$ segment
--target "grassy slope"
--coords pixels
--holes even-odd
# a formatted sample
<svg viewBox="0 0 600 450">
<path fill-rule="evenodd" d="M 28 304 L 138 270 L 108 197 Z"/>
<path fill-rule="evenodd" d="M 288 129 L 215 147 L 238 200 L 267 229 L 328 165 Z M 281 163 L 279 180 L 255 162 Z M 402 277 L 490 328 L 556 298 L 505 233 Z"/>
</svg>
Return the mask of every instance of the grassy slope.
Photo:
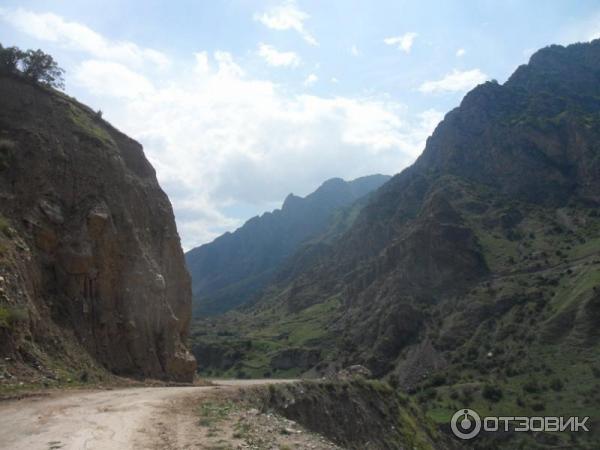
<svg viewBox="0 0 600 450">
<path fill-rule="evenodd" d="M 486 189 L 466 185 L 459 180 L 448 180 L 447 189 L 454 192 L 455 205 L 477 236 L 492 275 L 462 296 L 444 299 L 432 313 L 432 322 L 437 324 L 428 331 L 436 347 L 443 348 L 449 365 L 438 373 L 432 373 L 412 392 L 434 421 L 444 425 L 458 408 L 469 406 L 484 414 L 552 414 L 597 416 L 600 399 L 600 339 L 593 334 L 593 322 L 584 308 L 600 292 L 600 211 L 576 204 L 557 210 L 517 202 L 504 198 L 492 198 Z M 304 371 L 298 368 L 277 373 L 270 366 L 270 358 L 284 347 L 317 347 L 322 349 L 322 360 L 336 360 L 338 341 L 329 328 L 340 310 L 340 295 L 292 314 L 285 306 L 284 291 L 272 297 L 259 309 L 222 318 L 207 336 L 195 335 L 195 339 L 212 340 L 227 348 L 235 339 L 249 343 L 249 350 L 245 351 L 233 367 L 223 372 L 210 368 L 202 374 L 233 376 L 296 376 Z M 484 311 L 483 319 L 474 321 L 472 310 Z M 559 442 L 572 439 L 568 434 L 550 438 Z M 590 436 L 574 437 L 583 445 Z"/>
</svg>

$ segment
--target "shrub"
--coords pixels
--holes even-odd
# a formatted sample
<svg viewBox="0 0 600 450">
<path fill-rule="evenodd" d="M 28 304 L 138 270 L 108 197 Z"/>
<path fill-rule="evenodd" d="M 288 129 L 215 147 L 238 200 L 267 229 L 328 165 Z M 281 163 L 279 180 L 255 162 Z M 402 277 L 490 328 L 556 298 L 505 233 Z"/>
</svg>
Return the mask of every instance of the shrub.
<svg viewBox="0 0 600 450">
<path fill-rule="evenodd" d="M 484 398 L 493 402 L 497 402 L 502 399 L 503 395 L 503 393 L 500 387 L 495 386 L 491 385 L 487 384 L 489 385 L 485 385 L 482 391 L 482 395 Z"/>
<path fill-rule="evenodd" d="M 64 88 L 63 69 L 59 67 L 57 63 L 51 55 L 45 53 L 41 50 L 28 50 L 24 52 L 15 47 L 4 48 L 0 43 L 0 72 L 6 74 L 20 74 L 38 83 L 57 88 Z"/>
<path fill-rule="evenodd" d="M 28 315 L 27 310 L 23 308 L 6 306 L 0 306 L 0 328 L 13 329 L 20 325 L 28 320 Z"/>
<path fill-rule="evenodd" d="M 22 71 L 25 76 L 39 83 L 58 88 L 64 88 L 64 82 L 63 78 L 64 70 L 58 66 L 58 65 L 51 55 L 45 53 L 39 49 L 37 50 L 27 50 L 24 55 L 22 61 L 23 70 Z"/>
<path fill-rule="evenodd" d="M 554 391 L 560 391 L 562 390 L 564 386 L 563 382 L 559 378 L 555 378 L 555 379 L 551 381 L 550 386 Z"/>
<path fill-rule="evenodd" d="M 7 237 L 12 237 L 10 225 L 7 219 L 0 215 L 0 233 L 4 234 Z"/>
<path fill-rule="evenodd" d="M 19 72 L 18 66 L 24 55 L 22 51 L 16 47 L 12 47 L 4 48 L 0 43 L 0 72 L 6 74 L 14 74 Z"/>
<path fill-rule="evenodd" d="M 447 384 L 447 379 L 446 375 L 442 373 L 438 373 L 433 376 L 430 382 L 430 385 L 436 387 L 442 386 L 446 384 Z"/>
<path fill-rule="evenodd" d="M 545 409 L 545 404 L 542 402 L 536 402 L 531 405 L 532 410 L 537 412 L 544 411 Z"/>
<path fill-rule="evenodd" d="M 533 394 L 537 393 L 541 393 L 542 389 L 541 387 L 536 380 L 530 380 L 524 384 L 522 388 L 524 392 Z"/>
</svg>

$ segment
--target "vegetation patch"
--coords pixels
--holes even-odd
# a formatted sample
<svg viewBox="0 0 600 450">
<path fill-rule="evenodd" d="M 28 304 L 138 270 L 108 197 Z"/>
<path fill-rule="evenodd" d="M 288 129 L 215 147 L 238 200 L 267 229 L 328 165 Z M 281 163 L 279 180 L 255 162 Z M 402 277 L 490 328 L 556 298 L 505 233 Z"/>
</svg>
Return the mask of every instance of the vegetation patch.
<svg viewBox="0 0 600 450">
<path fill-rule="evenodd" d="M 0 328 L 3 328 L 11 330 L 16 328 L 27 321 L 29 317 L 26 309 L 24 308 L 8 306 L 0 306 Z"/>
<path fill-rule="evenodd" d="M 81 131 L 83 135 L 92 139 L 99 141 L 100 143 L 114 147 L 116 145 L 108 132 L 101 126 L 97 122 L 100 118 L 93 119 L 90 114 L 71 102 L 69 102 L 69 108 L 68 112 L 70 118 L 73 122 Z"/>
</svg>

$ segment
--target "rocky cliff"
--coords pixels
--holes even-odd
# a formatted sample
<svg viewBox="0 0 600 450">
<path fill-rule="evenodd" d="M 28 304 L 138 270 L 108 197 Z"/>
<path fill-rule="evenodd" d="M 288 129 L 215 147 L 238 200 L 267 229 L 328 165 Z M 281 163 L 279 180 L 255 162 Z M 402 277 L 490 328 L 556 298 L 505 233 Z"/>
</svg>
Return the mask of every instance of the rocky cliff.
<svg viewBox="0 0 600 450">
<path fill-rule="evenodd" d="M 45 374 L 58 364 L 67 369 L 77 366 L 78 349 L 83 348 L 93 361 L 115 373 L 124 375 L 190 381 L 195 371 L 195 361 L 184 345 L 190 320 L 190 284 L 169 200 L 158 184 L 154 170 L 145 157 L 141 145 L 118 131 L 87 107 L 60 93 L 13 77 L 0 77 L 0 207 L 2 231 L 0 238 L 0 351 L 7 360 L 31 366 Z"/>
</svg>

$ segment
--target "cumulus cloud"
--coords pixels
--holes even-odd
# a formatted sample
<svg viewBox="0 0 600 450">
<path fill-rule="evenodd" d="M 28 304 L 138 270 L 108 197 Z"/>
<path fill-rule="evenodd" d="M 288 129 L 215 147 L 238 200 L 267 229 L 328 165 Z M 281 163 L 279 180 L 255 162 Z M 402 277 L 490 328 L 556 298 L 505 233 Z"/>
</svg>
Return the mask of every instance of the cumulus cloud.
<svg viewBox="0 0 600 450">
<path fill-rule="evenodd" d="M 294 0 L 288 0 L 282 4 L 269 9 L 261 14 L 258 13 L 254 15 L 254 20 L 258 21 L 267 27 L 271 29 L 283 31 L 284 30 L 293 30 L 299 33 L 305 41 L 311 45 L 318 45 L 317 41 L 305 28 L 304 23 L 310 16 L 305 12 L 299 9 Z"/>
<path fill-rule="evenodd" d="M 459 48 L 456 52 L 456 56 L 459 57 L 461 57 L 465 55 L 466 54 L 466 50 L 463 48 Z"/>
<path fill-rule="evenodd" d="M 410 53 L 411 49 L 418 34 L 414 32 L 408 32 L 399 36 L 389 37 L 384 39 L 384 43 L 387 45 L 397 46 L 398 49 L 403 51 L 406 53 Z"/>
<path fill-rule="evenodd" d="M 199 51 L 177 62 L 177 69 L 167 69 L 158 76 L 145 64 L 133 68 L 113 53 L 102 57 L 92 53 L 77 56 L 70 71 L 72 84 L 86 101 L 103 110 L 108 120 L 144 145 L 145 153 L 156 169 L 161 185 L 172 201 L 183 246 L 187 249 L 206 242 L 239 225 L 251 214 L 277 207 L 290 191 L 305 196 L 328 178 L 339 176 L 349 179 L 373 173 L 395 173 L 411 163 L 422 150 L 426 139 L 443 115 L 433 110 L 418 114 L 386 96 L 324 96 L 314 95 L 250 75 L 233 55 L 225 51 Z M 102 42 L 113 42 L 100 36 Z M 82 48 L 66 46 L 74 51 Z"/>
<path fill-rule="evenodd" d="M 140 47 L 132 42 L 124 41 L 112 41 L 106 38 L 82 24 L 75 22 L 70 22 L 57 15 L 50 13 L 36 13 L 20 8 L 12 10 L 0 9 L 0 18 L 21 31 L 39 40 L 53 42 L 70 49 L 84 52 L 100 59 L 108 59 L 130 65 L 138 66 L 146 62 L 162 68 L 167 67 L 170 63 L 169 57 L 154 49 Z"/>
<path fill-rule="evenodd" d="M 352 45 L 350 49 L 350 53 L 354 56 L 359 56 L 361 52 L 360 51 L 356 45 Z"/>
<path fill-rule="evenodd" d="M 278 67 L 279 66 L 296 67 L 300 64 L 301 60 L 299 56 L 294 52 L 290 51 L 286 52 L 281 52 L 275 49 L 273 46 L 261 43 L 259 46 L 258 53 L 269 65 Z"/>
<path fill-rule="evenodd" d="M 305 86 L 310 86 L 314 84 L 318 81 L 318 76 L 312 73 L 308 75 L 305 80 L 304 83 Z"/>
<path fill-rule="evenodd" d="M 189 71 L 175 80 L 139 92 L 135 98 L 116 96 L 105 111 L 110 118 L 142 142 L 163 186 L 172 199 L 184 245 L 186 249 L 207 241 L 239 224 L 239 219 L 229 214 L 231 209 L 244 205 L 255 210 L 265 210 L 277 205 L 290 191 L 302 195 L 310 192 L 326 179 L 335 176 L 353 178 L 367 174 L 397 172 L 414 160 L 423 148 L 424 142 L 442 116 L 437 110 L 411 116 L 405 106 L 385 98 L 363 97 L 325 97 L 303 94 L 290 94 L 287 89 L 270 81 L 254 79 L 230 67 L 237 64 L 233 57 L 202 52 L 197 53 Z"/>
<path fill-rule="evenodd" d="M 478 68 L 476 69 L 465 71 L 454 70 L 443 77 L 442 79 L 433 81 L 426 81 L 420 85 L 419 90 L 424 93 L 449 92 L 457 92 L 466 91 L 484 82 L 490 78 Z"/>
<path fill-rule="evenodd" d="M 87 60 L 80 64 L 77 68 L 74 74 L 74 78 L 75 82 L 85 87 L 94 94 L 99 95 L 107 95 L 122 98 L 137 98 L 142 95 L 151 95 L 154 90 L 152 83 L 143 76 L 116 62 L 97 60 Z"/>
</svg>

